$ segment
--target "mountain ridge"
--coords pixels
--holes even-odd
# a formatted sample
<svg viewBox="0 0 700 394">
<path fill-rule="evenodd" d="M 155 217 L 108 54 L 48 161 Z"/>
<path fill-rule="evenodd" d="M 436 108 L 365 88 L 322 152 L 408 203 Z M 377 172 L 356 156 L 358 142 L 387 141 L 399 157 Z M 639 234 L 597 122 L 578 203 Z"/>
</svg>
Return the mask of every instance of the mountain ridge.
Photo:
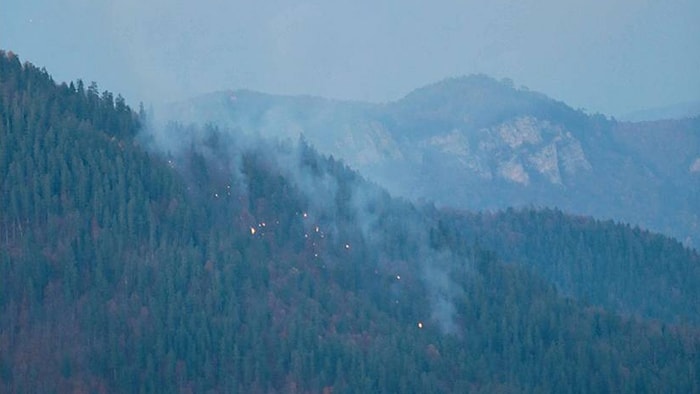
<svg viewBox="0 0 700 394">
<path fill-rule="evenodd" d="M 182 121 L 209 121 L 246 132 L 282 138 L 295 138 L 301 133 L 321 151 L 343 159 L 370 179 L 386 186 L 394 194 L 415 199 L 432 200 L 441 205 L 470 209 L 503 209 L 509 206 L 556 206 L 574 213 L 620 220 L 669 234 L 692 246 L 700 241 L 700 213 L 691 200 L 700 190 L 693 180 L 693 164 L 700 158 L 699 123 L 693 119 L 639 123 L 620 122 L 600 114 L 589 115 L 539 93 L 514 88 L 509 81 L 499 81 L 480 75 L 444 80 L 413 91 L 401 99 L 383 104 L 352 103 L 316 98 L 310 102 L 287 96 L 281 101 L 270 95 L 255 108 L 255 118 L 247 115 L 247 103 L 222 100 L 220 94 L 178 104 L 174 117 Z M 675 151 L 664 147 L 667 134 L 677 140 Z"/>
</svg>

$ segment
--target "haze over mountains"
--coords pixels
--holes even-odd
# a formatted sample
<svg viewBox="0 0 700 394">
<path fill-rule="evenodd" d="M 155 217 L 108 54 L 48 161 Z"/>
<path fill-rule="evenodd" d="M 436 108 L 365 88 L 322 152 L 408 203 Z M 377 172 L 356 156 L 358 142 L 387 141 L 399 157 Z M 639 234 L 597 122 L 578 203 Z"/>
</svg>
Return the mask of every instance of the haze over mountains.
<svg viewBox="0 0 700 394">
<path fill-rule="evenodd" d="M 639 122 L 646 121 L 652 121 L 668 119 L 678 119 L 691 118 L 700 116 L 700 101 L 693 101 L 672 105 L 634 111 L 621 116 L 620 118 L 625 121 Z"/>
<path fill-rule="evenodd" d="M 144 113 L 134 113 L 122 97 L 81 82 L 56 84 L 49 73 L 0 50 L 0 392 L 388 392 L 698 392 L 700 377 L 700 255 L 672 238 L 623 225 L 544 209 L 507 210 L 497 213 L 468 213 L 395 198 L 341 162 L 318 152 L 303 138 L 276 140 L 223 127 L 170 124 L 161 129 L 143 130 Z M 507 111 L 439 123 L 442 114 L 466 114 L 449 100 L 421 114 L 423 93 L 372 114 L 385 123 L 369 123 L 365 130 L 385 133 L 396 154 L 368 155 L 368 163 L 408 163 L 408 141 L 417 140 L 437 151 L 462 144 L 443 143 L 444 133 L 473 122 L 497 146 L 485 145 L 498 160 L 500 150 L 536 144 L 538 132 L 560 142 L 570 158 L 558 177 L 521 158 L 522 172 L 497 172 L 499 162 L 483 166 L 504 184 L 542 176 L 542 184 L 566 183 L 568 174 L 591 171 L 597 157 L 587 154 L 588 140 L 562 126 L 542 126 L 539 113 L 522 115 L 520 100 L 505 101 Z M 293 98 L 280 117 L 270 118 L 263 95 L 240 92 L 235 100 L 247 94 L 250 124 L 285 125 L 290 116 L 321 126 L 331 121 L 300 110 L 311 106 L 327 108 L 330 119 L 349 110 L 348 122 L 374 110 L 372 106 Z M 578 125 L 608 120 L 588 117 L 536 94 L 547 108 Z M 512 113 L 520 114 L 515 128 L 488 128 L 511 119 Z M 422 139 L 423 120 L 441 126 Z M 655 149 L 652 143 L 639 145 L 639 154 Z M 539 157 L 536 150 L 517 157 Z"/>
<path fill-rule="evenodd" d="M 700 100 L 700 53 L 697 49 L 697 39 L 700 35 L 700 3 L 694 0 L 660 1 L 617 0 L 613 2 L 539 0 L 515 3 L 511 0 L 471 1 L 438 0 L 382 3 L 365 0 L 350 2 L 322 2 L 311 0 L 273 1 L 262 4 L 237 1 L 172 2 L 168 0 L 102 2 L 79 0 L 55 2 L 4 0 L 6 12 L 0 13 L 0 47 L 9 48 L 45 67 L 59 80 L 96 80 L 101 87 L 120 93 L 132 103 L 161 104 L 166 100 L 179 100 L 220 89 L 243 87 L 258 91 L 285 94 L 311 94 L 324 97 L 380 102 L 399 99 L 415 88 L 451 76 L 481 73 L 512 80 L 572 105 L 619 118 L 632 111 Z"/>
<path fill-rule="evenodd" d="M 670 106 L 700 100 L 700 1 L 453 1 L 185 1 L 3 0 L 0 7 L 0 394 L 9 393 L 590 393 L 700 393 L 700 301 L 698 111 Z M 641 108 L 663 109 L 624 116 Z M 163 112 L 164 101 L 178 102 Z"/>
<path fill-rule="evenodd" d="M 687 245 L 698 245 L 700 235 L 700 117 L 650 122 L 620 122 L 600 114 L 588 114 L 525 88 L 516 89 L 510 80 L 497 81 L 482 74 L 444 80 L 416 90 L 398 101 L 382 104 L 338 101 L 306 96 L 277 96 L 249 91 L 225 91 L 174 104 L 168 112 L 171 118 L 186 122 L 209 122 L 264 136 L 295 139 L 301 134 L 320 151 L 344 160 L 370 179 L 388 188 L 392 193 L 415 200 L 431 200 L 439 205 L 476 210 L 501 209 L 512 206 L 558 207 L 567 212 L 626 222 L 676 237 Z"/>
</svg>

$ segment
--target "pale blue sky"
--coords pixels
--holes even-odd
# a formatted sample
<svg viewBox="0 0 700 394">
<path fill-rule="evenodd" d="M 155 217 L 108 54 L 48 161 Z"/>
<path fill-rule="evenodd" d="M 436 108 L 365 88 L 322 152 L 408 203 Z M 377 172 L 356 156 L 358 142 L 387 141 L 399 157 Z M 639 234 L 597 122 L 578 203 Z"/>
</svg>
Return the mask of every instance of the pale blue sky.
<svg viewBox="0 0 700 394">
<path fill-rule="evenodd" d="M 98 82 L 100 88 L 123 94 L 132 105 L 142 101 L 155 104 L 215 90 L 246 88 L 272 93 L 309 94 L 338 98 L 377 101 L 396 100 L 413 89 L 446 77 L 477 73 L 514 79 L 516 86 L 524 85 L 578 108 L 618 116 L 635 110 L 700 100 L 700 0 L 661 1 L 639 0 L 599 1 L 593 0 L 393 1 L 344 1 L 278 0 L 253 2 L 214 0 L 0 0 L 0 48 L 17 52 L 22 59 L 46 68 L 59 81 L 78 79 Z"/>
</svg>

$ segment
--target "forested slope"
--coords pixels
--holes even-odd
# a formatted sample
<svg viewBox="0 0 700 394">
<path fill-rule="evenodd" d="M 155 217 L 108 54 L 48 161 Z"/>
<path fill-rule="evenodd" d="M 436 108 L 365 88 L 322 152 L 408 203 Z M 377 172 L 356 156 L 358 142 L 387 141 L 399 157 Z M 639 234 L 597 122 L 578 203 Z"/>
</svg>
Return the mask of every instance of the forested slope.
<svg viewBox="0 0 700 394">
<path fill-rule="evenodd" d="M 696 300 L 700 299 L 700 257 L 696 251 L 686 248 L 676 240 L 623 224 L 566 214 L 556 209 L 509 209 L 494 213 L 442 213 L 438 234 L 449 239 L 451 244 L 459 244 L 468 239 L 487 249 L 497 251 L 498 256 L 505 261 L 524 265 L 539 273 L 563 293 L 585 302 L 627 315 L 656 319 L 670 323 L 688 322 L 697 325 L 700 321 L 700 307 Z"/>
<path fill-rule="evenodd" d="M 141 119 L 121 100 L 92 86 L 55 84 L 48 73 L 3 52 L 0 58 L 0 392 L 469 392 L 592 392 L 698 392 L 700 336 L 696 327 L 633 320 L 565 298 L 533 268 L 501 263 L 496 254 L 451 227 L 435 211 L 392 198 L 337 161 L 320 155 L 306 143 L 251 141 L 212 127 L 201 129 L 171 125 L 165 133 L 180 142 L 166 151 L 145 151 L 143 139 L 135 139 Z M 642 249 L 649 247 L 645 238 L 632 233 Z"/>
</svg>

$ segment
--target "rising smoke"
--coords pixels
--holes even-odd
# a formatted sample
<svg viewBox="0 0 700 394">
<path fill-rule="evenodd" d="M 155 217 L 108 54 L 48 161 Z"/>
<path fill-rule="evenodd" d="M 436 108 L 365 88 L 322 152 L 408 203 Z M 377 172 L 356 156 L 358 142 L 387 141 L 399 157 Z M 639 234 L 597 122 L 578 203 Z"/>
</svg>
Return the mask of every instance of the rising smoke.
<svg viewBox="0 0 700 394">
<path fill-rule="evenodd" d="M 355 248 L 354 240 L 367 251 L 364 255 L 369 261 L 359 262 L 369 267 L 376 266 L 395 279 L 385 290 L 398 302 L 404 292 L 400 289 L 412 282 L 400 278 L 417 278 L 417 283 L 424 288 L 424 300 L 402 299 L 402 302 L 425 304 L 429 306 L 428 316 L 414 316 L 427 324 L 431 322 L 444 334 L 457 334 L 455 299 L 462 294 L 460 287 L 450 278 L 455 266 L 465 264 L 447 248 L 436 249 L 430 242 L 431 221 L 409 202 L 392 198 L 387 192 L 375 184 L 366 181 L 341 163 L 319 155 L 301 135 L 297 139 L 271 140 L 262 138 L 256 133 L 244 133 L 239 130 L 218 128 L 211 125 L 202 126 L 155 122 L 148 125 L 140 136 L 140 140 L 155 152 L 173 161 L 173 168 L 186 175 L 187 169 L 177 163 L 185 151 L 194 151 L 210 163 L 210 167 L 225 170 L 235 190 L 246 195 L 250 181 L 242 172 L 244 157 L 251 154 L 271 173 L 283 177 L 304 200 L 307 208 L 303 211 L 305 234 L 319 233 L 339 250 Z M 329 257 L 321 251 L 318 256 Z M 239 199 L 241 204 L 246 204 L 245 199 Z"/>
</svg>

